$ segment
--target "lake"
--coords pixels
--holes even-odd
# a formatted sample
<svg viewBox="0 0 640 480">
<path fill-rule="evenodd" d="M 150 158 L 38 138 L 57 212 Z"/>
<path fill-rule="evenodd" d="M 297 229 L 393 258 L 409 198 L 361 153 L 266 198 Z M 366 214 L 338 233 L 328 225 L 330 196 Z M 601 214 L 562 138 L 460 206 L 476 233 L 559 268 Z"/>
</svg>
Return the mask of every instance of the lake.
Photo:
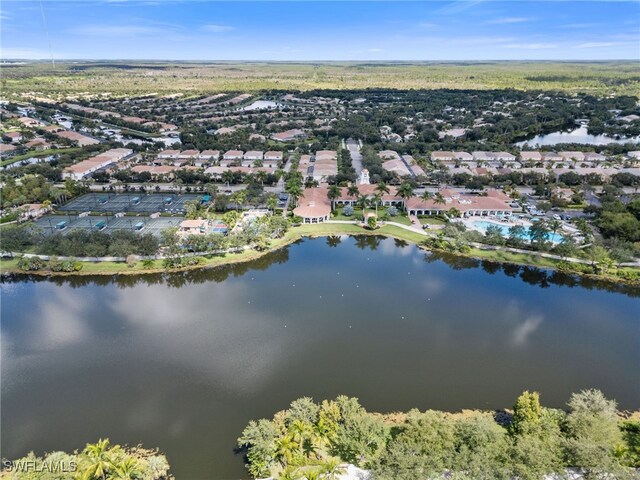
<svg viewBox="0 0 640 480">
<path fill-rule="evenodd" d="M 333 237 L 303 240 L 247 264 L 174 274 L 116 277 L 14 278 L 1 283 L 2 303 L 2 456 L 12 458 L 28 453 L 81 448 L 87 442 L 108 436 L 113 442 L 159 447 L 168 457 L 176 478 L 247 478 L 241 457 L 233 452 L 237 438 L 250 419 L 269 417 L 298 397 L 333 398 L 341 394 L 358 397 L 367 410 L 377 411 L 509 407 L 524 389 L 538 390 L 545 405 L 562 408 L 571 393 L 584 388 L 599 388 L 623 409 L 640 409 L 640 290 L 531 268 L 428 253 L 401 241 L 376 237 Z"/>
<path fill-rule="evenodd" d="M 246 111 L 263 110 L 267 110 L 276 109 L 280 105 L 274 101 L 268 100 L 257 100 L 250 104 L 240 109 Z"/>
<path fill-rule="evenodd" d="M 532 148 L 539 146 L 548 146 L 566 143 L 573 143 L 595 145 L 606 145 L 610 143 L 617 143 L 622 144 L 632 142 L 640 142 L 640 138 L 636 137 L 626 138 L 616 138 L 605 135 L 592 135 L 588 133 L 587 126 L 583 125 L 571 131 L 556 132 L 549 134 L 536 136 L 532 139 L 516 143 L 515 145 L 521 148 L 526 145 Z"/>
</svg>

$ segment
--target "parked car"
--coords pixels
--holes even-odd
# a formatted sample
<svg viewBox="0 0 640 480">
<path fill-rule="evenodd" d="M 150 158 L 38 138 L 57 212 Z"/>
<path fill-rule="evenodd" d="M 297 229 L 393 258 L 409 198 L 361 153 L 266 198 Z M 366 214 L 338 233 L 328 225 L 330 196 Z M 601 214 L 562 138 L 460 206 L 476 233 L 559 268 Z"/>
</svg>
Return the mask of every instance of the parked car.
<svg viewBox="0 0 640 480">
<path fill-rule="evenodd" d="M 556 214 L 554 214 L 552 218 L 555 220 L 560 220 L 562 219 L 560 215 Z"/>
</svg>

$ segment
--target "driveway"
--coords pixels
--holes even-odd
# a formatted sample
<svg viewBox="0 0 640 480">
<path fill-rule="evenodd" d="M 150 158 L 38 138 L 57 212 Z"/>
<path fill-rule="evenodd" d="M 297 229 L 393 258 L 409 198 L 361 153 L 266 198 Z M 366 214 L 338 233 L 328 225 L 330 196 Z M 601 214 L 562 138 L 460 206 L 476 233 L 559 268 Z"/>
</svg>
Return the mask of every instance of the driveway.
<svg viewBox="0 0 640 480">
<path fill-rule="evenodd" d="M 353 139 L 348 139 L 346 142 L 347 149 L 349 150 L 352 160 L 352 165 L 355 170 L 357 176 L 359 176 L 362 169 L 362 156 L 360 152 L 360 147 L 358 141 Z"/>
</svg>

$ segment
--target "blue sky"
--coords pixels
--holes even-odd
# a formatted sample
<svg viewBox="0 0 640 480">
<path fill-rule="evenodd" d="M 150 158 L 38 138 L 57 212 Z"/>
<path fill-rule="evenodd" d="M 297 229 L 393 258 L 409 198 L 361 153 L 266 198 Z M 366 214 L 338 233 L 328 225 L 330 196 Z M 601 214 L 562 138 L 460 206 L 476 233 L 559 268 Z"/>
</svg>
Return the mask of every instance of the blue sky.
<svg viewBox="0 0 640 480">
<path fill-rule="evenodd" d="M 586 60 L 603 59 L 640 59 L 640 1 L 509 1 L 471 0 L 459 1 L 393 2 L 389 1 L 313 2 L 309 1 L 211 2 L 192 0 L 77 0 L 71 1 L 43 0 L 44 20 L 40 1 L 3 0 L 1 4 L 0 58 L 4 59 L 21 58 L 50 58 L 52 50 L 55 59 L 253 60 L 453 60 L 566 59 Z"/>
</svg>

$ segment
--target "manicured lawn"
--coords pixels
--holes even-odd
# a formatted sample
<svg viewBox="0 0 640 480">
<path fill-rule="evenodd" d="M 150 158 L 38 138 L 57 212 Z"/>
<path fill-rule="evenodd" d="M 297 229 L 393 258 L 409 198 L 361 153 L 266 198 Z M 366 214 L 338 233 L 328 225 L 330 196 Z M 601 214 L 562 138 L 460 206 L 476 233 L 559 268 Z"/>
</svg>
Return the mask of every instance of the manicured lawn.
<svg viewBox="0 0 640 480">
<path fill-rule="evenodd" d="M 439 225 L 443 225 L 447 223 L 446 221 L 439 217 L 433 216 L 419 216 L 418 218 L 422 224 Z"/>
<path fill-rule="evenodd" d="M 519 264 L 536 266 L 545 268 L 550 267 L 555 267 L 560 261 L 538 256 L 537 255 L 511 252 L 504 251 L 484 250 L 473 248 L 469 251 L 471 256 L 488 260 L 499 262 L 515 263 Z"/>
<path fill-rule="evenodd" d="M 332 220 L 337 220 L 354 221 L 358 218 L 362 218 L 362 209 L 358 208 L 354 208 L 354 214 L 350 216 L 343 215 L 343 208 L 339 207 L 334 210 L 332 214 Z M 391 216 L 388 217 L 387 221 L 390 221 L 410 226 L 411 222 L 407 216 L 399 211 L 399 214 L 393 217 Z M 378 208 L 378 218 L 380 218 L 386 214 L 387 208 Z M 375 213 L 375 209 L 370 209 L 366 209 L 366 214 L 371 212 Z"/>
</svg>

